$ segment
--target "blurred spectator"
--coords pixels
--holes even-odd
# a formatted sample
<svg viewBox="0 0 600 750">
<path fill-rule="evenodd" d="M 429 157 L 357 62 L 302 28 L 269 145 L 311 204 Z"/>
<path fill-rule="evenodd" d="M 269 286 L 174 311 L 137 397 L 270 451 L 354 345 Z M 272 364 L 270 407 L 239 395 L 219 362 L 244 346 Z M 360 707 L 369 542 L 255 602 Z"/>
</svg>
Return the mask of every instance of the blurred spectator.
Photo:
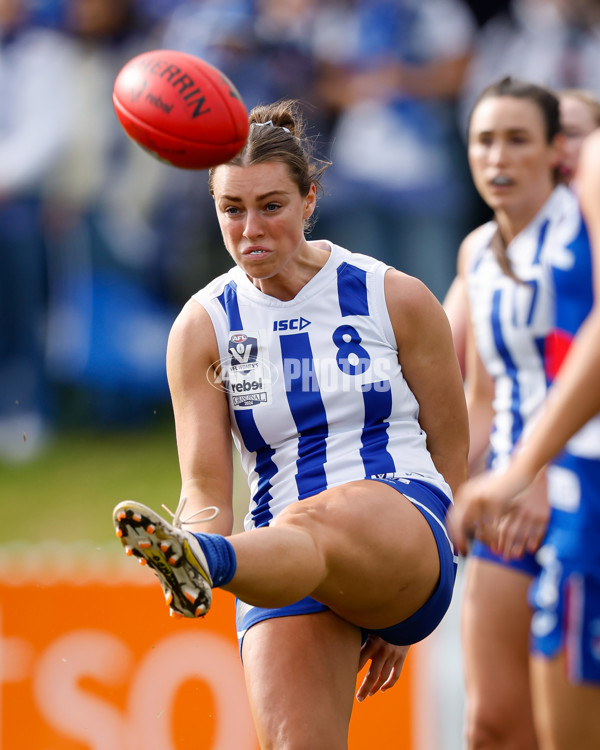
<svg viewBox="0 0 600 750">
<path fill-rule="evenodd" d="M 42 204 L 52 174 L 68 145 L 72 115 L 72 81 L 75 65 L 73 49 L 64 35 L 56 31 L 31 25 L 30 6 L 23 0 L 0 0 L 0 195 L 0 459 L 9 460 L 27 459 L 36 453 L 46 437 L 53 406 L 51 392 L 44 373 L 44 343 L 46 319 L 46 260 L 42 216 Z"/>
<path fill-rule="evenodd" d="M 560 169 L 561 179 L 567 184 L 571 184 L 574 180 L 582 146 L 586 139 L 596 128 L 600 127 L 600 97 L 584 89 L 562 89 L 557 92 L 560 104 L 560 114 L 562 129 L 565 137 L 565 141 Z"/>
<path fill-rule="evenodd" d="M 474 53 L 469 66 L 461 99 L 461 122 L 465 134 L 468 116 L 476 97 L 488 84 L 504 75 L 509 75 L 557 89 L 570 88 L 583 88 L 600 95 L 600 3 L 596 0 L 512 0 L 506 11 L 492 18 L 480 31 Z"/>
<path fill-rule="evenodd" d="M 249 109 L 257 104 L 285 98 L 309 99 L 313 96 L 315 64 L 312 43 L 318 16 L 318 3 L 314 0 L 184 0 L 172 12 L 165 25 L 161 46 L 191 53 L 203 58 L 223 71 L 235 84 Z"/>
<path fill-rule="evenodd" d="M 67 0 L 65 24 L 78 51 L 73 86 L 74 109 L 70 133 L 70 147 L 54 177 L 51 197 L 46 208 L 50 247 L 50 314 L 48 336 L 48 365 L 51 376 L 62 385 L 61 420 L 88 420 L 96 424 L 128 425 L 152 417 L 157 406 L 169 401 L 164 362 L 167 336 L 174 314 L 164 300 L 159 239 L 152 225 L 155 196 L 167 167 L 156 162 L 125 136 L 112 108 L 112 87 L 119 70 L 130 58 L 156 45 L 152 27 L 142 23 L 131 0 Z"/>
<path fill-rule="evenodd" d="M 481 2 L 481 0 L 466 0 L 479 26 L 483 25 L 493 17 L 507 9 L 511 0 L 486 0 L 486 2 Z"/>
<path fill-rule="evenodd" d="M 460 237 L 469 225 L 470 187 L 463 147 L 456 126 L 455 100 L 460 89 L 477 26 L 467 5 L 460 0 L 360 0 L 345 7 L 339 3 L 328 27 L 323 13 L 315 43 L 322 65 L 318 94 L 336 116 L 332 137 L 332 166 L 326 176 L 334 199 L 327 195 L 321 203 L 320 220 L 317 231 L 348 247 L 359 246 L 380 259 L 420 278 L 441 298 L 452 280 Z"/>
</svg>

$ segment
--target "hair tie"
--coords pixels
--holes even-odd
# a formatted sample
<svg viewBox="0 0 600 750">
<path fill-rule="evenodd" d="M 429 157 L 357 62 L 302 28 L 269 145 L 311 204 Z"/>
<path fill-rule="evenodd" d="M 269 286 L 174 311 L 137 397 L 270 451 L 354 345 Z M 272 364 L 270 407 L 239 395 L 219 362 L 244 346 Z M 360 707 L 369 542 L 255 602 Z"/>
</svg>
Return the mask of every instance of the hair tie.
<svg viewBox="0 0 600 750">
<path fill-rule="evenodd" d="M 252 125 L 255 126 L 262 127 L 266 126 L 275 127 L 273 128 L 278 127 L 282 129 L 286 132 L 291 134 L 291 132 L 287 127 L 283 126 L 275 126 L 272 121 L 273 120 L 269 120 L 269 121 L 261 123 L 257 122 L 253 122 Z"/>
</svg>

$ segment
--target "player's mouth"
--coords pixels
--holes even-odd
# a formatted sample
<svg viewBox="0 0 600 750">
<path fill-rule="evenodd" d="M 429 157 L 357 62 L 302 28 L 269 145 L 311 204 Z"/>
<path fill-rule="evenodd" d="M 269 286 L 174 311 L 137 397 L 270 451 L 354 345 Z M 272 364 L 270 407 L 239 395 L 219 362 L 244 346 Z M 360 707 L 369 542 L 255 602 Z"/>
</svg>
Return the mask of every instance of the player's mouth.
<svg viewBox="0 0 600 750">
<path fill-rule="evenodd" d="M 514 180 L 504 175 L 497 175 L 488 181 L 488 184 L 494 189 L 505 189 L 514 186 Z"/>
<path fill-rule="evenodd" d="M 244 257 L 258 258 L 263 257 L 271 252 L 266 247 L 259 246 L 252 247 L 246 248 L 241 252 Z"/>
</svg>

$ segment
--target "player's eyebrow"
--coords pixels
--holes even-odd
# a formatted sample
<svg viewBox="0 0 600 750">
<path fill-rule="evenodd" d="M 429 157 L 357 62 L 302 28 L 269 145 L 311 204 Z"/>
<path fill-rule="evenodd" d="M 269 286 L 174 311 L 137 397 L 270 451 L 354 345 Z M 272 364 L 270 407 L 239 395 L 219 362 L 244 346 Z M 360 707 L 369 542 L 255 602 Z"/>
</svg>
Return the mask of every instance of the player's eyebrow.
<svg viewBox="0 0 600 750">
<path fill-rule="evenodd" d="M 266 199 L 274 195 L 279 195 L 286 194 L 286 191 L 282 189 L 274 189 L 267 192 L 256 196 L 257 200 L 261 201 Z M 219 197 L 222 199 L 233 202 L 242 202 L 242 198 L 230 195 L 225 194 Z"/>
<path fill-rule="evenodd" d="M 498 129 L 500 130 L 493 129 L 489 129 L 477 131 L 476 135 L 480 137 L 485 136 L 493 135 L 499 132 L 501 133 L 503 132 L 508 134 L 512 136 L 515 135 L 526 135 L 530 132 L 527 128 L 523 127 L 517 127 L 519 128 Z"/>
</svg>

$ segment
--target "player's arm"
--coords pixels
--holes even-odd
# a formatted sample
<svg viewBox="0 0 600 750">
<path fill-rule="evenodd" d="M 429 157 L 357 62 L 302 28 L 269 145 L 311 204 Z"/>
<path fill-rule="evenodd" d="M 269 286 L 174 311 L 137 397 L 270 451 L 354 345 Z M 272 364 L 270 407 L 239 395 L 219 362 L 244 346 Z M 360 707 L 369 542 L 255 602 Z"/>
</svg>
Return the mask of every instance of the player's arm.
<svg viewBox="0 0 600 750">
<path fill-rule="evenodd" d="M 419 421 L 427 436 L 427 445 L 437 469 L 444 477 L 454 491 L 467 477 L 467 460 L 469 445 L 468 422 L 462 378 L 454 349 L 449 322 L 440 303 L 424 284 L 417 279 L 392 269 L 387 272 L 385 280 L 386 300 L 396 338 L 399 359 L 406 381 L 419 403 Z"/>
<path fill-rule="evenodd" d="M 183 518 L 206 506 L 217 506 L 221 512 L 215 519 L 197 526 L 187 526 L 189 530 L 226 534 L 231 534 L 233 523 L 232 494 L 233 484 L 232 442 L 228 404 L 225 392 L 217 387 L 214 366 L 219 358 L 217 340 L 210 317 L 204 308 L 194 300 L 189 300 L 172 326 L 167 349 L 167 372 L 174 413 L 178 453 L 182 483 L 181 496 L 188 498 Z"/>
<path fill-rule="evenodd" d="M 481 467 L 489 446 L 489 438 L 494 411 L 493 407 L 494 385 L 493 380 L 487 371 L 478 352 L 471 323 L 467 325 L 466 390 L 466 396 L 469 420 L 470 438 L 469 463 L 471 472 Z"/>
<path fill-rule="evenodd" d="M 466 289 L 469 261 L 479 230 L 475 230 L 467 236 L 461 244 L 458 255 L 458 274 L 463 292 L 463 300 L 462 304 L 464 329 L 465 389 L 468 413 L 470 438 L 469 465 L 471 473 L 481 468 L 489 443 L 489 438 L 493 416 L 494 382 L 484 365 L 477 348 L 469 302 Z"/>
<path fill-rule="evenodd" d="M 463 278 L 458 273 L 453 280 L 449 288 L 443 301 L 443 307 L 450 324 L 455 350 L 463 378 L 465 377 L 466 367 L 466 333 L 468 318 L 468 312 L 465 285 Z"/>
<path fill-rule="evenodd" d="M 471 319 L 467 289 L 466 272 L 468 261 L 478 230 L 467 236 L 461 244 L 458 255 L 457 273 L 444 299 L 443 306 L 450 323 L 455 348 L 465 383 L 470 435 L 469 465 L 471 473 L 481 468 L 488 445 L 493 412 L 494 383 L 482 362 L 477 350 Z"/>
</svg>

